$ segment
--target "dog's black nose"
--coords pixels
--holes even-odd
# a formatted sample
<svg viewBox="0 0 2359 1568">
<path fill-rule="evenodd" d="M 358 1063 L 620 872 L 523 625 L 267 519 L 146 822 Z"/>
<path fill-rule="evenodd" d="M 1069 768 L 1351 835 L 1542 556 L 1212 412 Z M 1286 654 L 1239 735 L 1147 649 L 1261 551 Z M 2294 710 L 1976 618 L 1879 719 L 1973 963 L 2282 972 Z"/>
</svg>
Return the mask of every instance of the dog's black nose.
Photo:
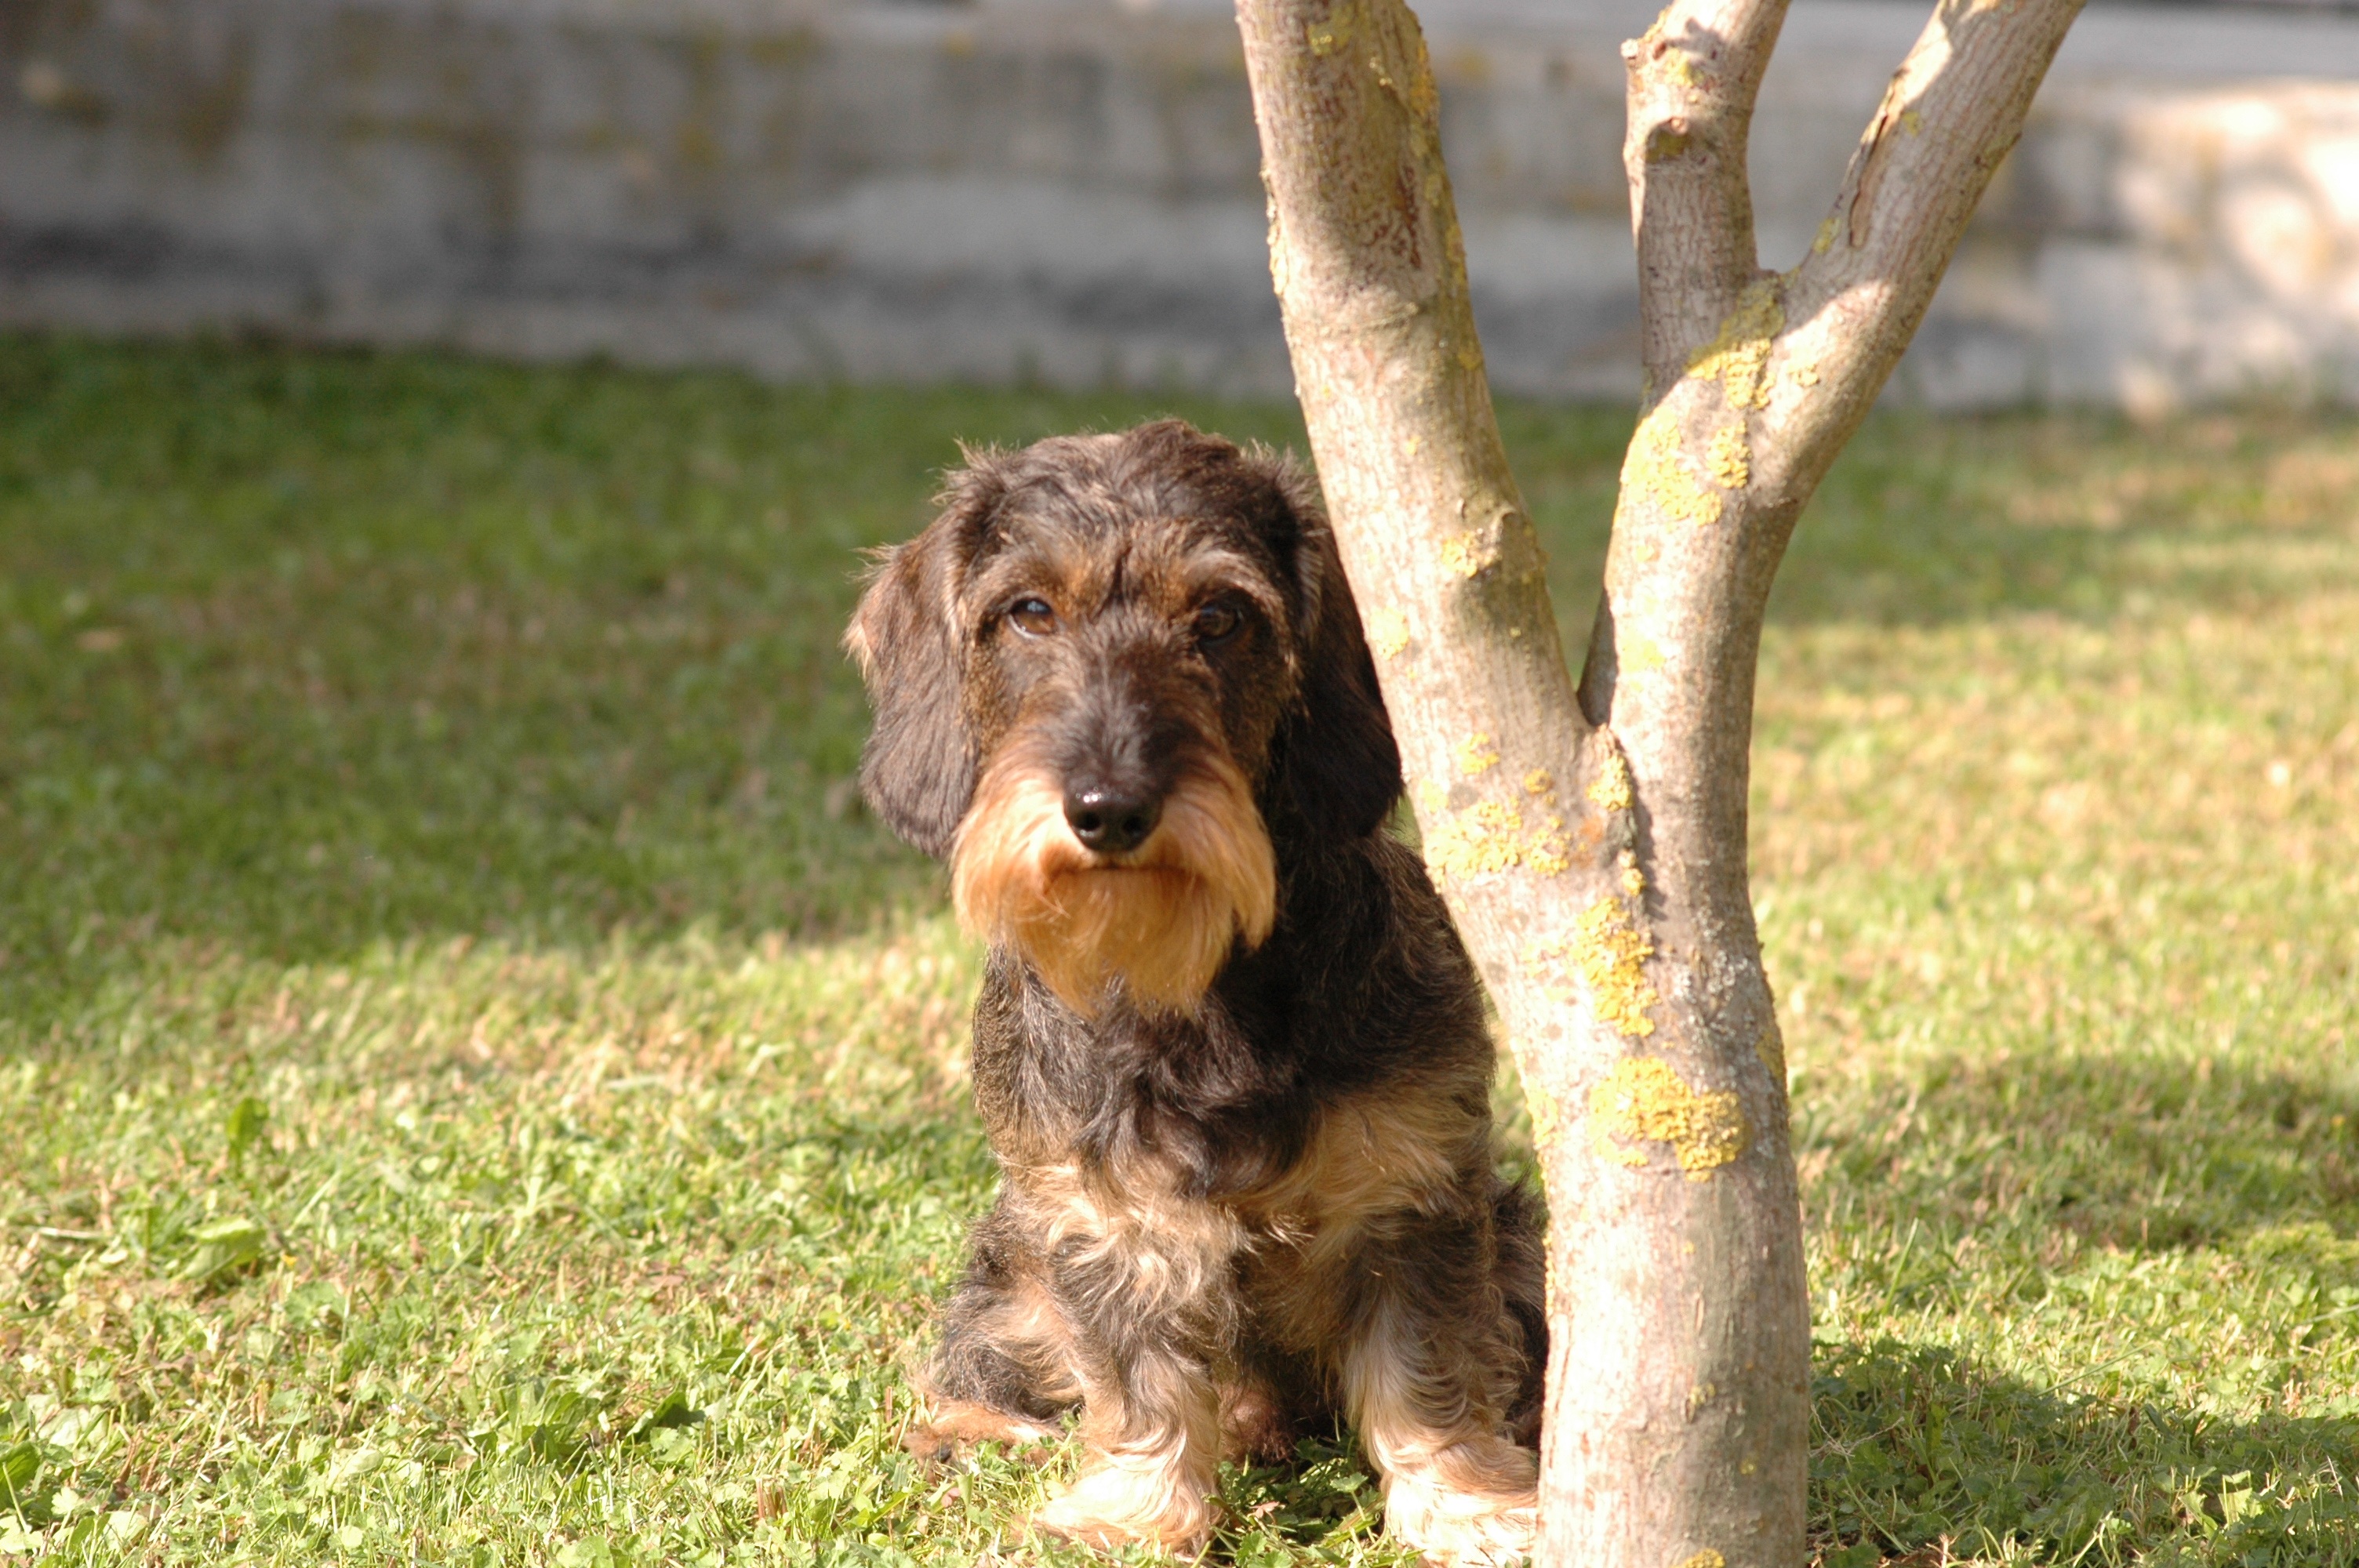
<svg viewBox="0 0 2359 1568">
<path fill-rule="evenodd" d="M 1121 854 L 1138 848 L 1153 832 L 1160 817 L 1160 800 L 1103 788 L 1088 787 L 1068 792 L 1064 799 L 1064 815 L 1073 833 L 1086 848 L 1100 853 Z"/>
</svg>

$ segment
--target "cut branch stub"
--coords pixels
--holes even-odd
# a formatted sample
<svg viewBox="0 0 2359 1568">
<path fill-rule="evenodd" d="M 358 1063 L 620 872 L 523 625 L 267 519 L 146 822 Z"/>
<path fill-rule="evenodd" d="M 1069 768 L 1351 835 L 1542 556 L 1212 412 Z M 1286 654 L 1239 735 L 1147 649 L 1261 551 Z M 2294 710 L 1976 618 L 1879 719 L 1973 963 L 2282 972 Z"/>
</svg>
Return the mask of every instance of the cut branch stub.
<svg viewBox="0 0 2359 1568">
<path fill-rule="evenodd" d="M 1756 269 L 1754 222 L 1747 176 L 1749 129 L 1756 97 L 1782 23 L 1787 0 L 1675 0 L 1643 36 L 1622 47 L 1628 78 L 1625 169 L 1632 190 L 1634 230 L 1638 248 L 1643 365 L 1650 392 L 1669 385 L 1729 313 Z"/>
</svg>

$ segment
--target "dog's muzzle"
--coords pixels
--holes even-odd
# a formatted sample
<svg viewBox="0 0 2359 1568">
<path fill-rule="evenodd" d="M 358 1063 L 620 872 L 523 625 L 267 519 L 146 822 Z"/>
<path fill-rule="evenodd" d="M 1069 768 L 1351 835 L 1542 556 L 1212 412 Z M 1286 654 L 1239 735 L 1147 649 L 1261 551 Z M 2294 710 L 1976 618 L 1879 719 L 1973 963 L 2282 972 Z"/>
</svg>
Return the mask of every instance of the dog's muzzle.
<svg viewBox="0 0 2359 1568">
<path fill-rule="evenodd" d="M 1004 748 L 985 769 L 951 855 L 954 901 L 963 925 L 984 939 L 1019 951 L 1061 1000 L 1088 1016 L 1099 1012 L 1118 991 L 1151 1011 L 1187 1011 L 1196 1007 L 1240 939 L 1249 948 L 1265 940 L 1275 921 L 1275 860 L 1267 831 L 1243 774 L 1223 758 L 1197 759 L 1162 794 L 1089 781 L 1073 786 L 1020 741 Z"/>
</svg>

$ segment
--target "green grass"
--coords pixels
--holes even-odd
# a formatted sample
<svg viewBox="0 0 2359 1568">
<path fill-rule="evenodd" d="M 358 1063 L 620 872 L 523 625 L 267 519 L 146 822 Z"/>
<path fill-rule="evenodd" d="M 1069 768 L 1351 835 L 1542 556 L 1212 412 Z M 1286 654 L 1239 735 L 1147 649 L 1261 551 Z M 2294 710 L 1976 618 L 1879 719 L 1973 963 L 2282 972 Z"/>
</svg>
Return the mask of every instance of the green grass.
<svg viewBox="0 0 2359 1568">
<path fill-rule="evenodd" d="M 961 1071 L 974 957 L 943 916 L 937 877 L 850 803 L 864 706 L 835 646 L 859 547 L 911 532 L 956 438 L 1011 440 L 1173 408 L 1236 435 L 1299 440 L 1291 410 L 1106 396 L 763 389 L 729 377 L 0 339 L 0 1560 L 307 1563 L 1082 1563 L 1016 1528 L 1071 1454 L 926 1475 L 898 1454 L 906 1379 L 991 1176 Z M 2330 416 L 2254 413 L 2143 430 L 2091 416 L 1872 422 L 1801 528 L 1765 648 L 1756 774 L 1756 897 L 1788 1031 L 1818 1330 L 1811 1521 L 1821 1563 L 2359 1563 L 2359 425 Z M 1508 438 L 1551 546 L 1574 645 L 1585 628 L 1626 416 L 1511 406 Z M 1291 1470 L 1229 1476 L 1226 1562 L 1390 1563 L 1363 1469 L 1332 1444 Z"/>
</svg>

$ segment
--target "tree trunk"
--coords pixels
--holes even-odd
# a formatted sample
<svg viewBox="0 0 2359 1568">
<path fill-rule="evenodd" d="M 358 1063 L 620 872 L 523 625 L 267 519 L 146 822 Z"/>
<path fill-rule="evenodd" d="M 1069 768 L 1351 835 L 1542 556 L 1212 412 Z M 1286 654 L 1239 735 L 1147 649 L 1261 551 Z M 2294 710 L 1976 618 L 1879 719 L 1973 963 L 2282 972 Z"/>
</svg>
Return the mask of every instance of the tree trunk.
<svg viewBox="0 0 2359 1568">
<path fill-rule="evenodd" d="M 1789 275 L 1757 268 L 1745 165 L 1749 114 L 1785 9 L 1779 0 L 1676 4 L 1630 45 L 1628 142 L 1648 393 L 1625 465 L 1601 607 L 1579 687 L 1567 671 L 1536 538 L 1506 460 L 1482 368 L 1423 38 L 1402 0 L 1237 0 L 1270 197 L 1272 268 L 1315 459 L 1399 741 L 1429 863 L 1500 1011 L 1530 1104 L 1550 1209 L 1549 1375 L 1539 1562 L 1566 1568 L 1792 1568 L 1803 1560 L 1809 1338 L 1799 1213 L 1788 1129 L 1782 1045 L 1753 919 L 1746 875 L 1748 752 L 1757 642 L 1770 582 L 1799 511 L 1871 404 L 1915 329 L 1988 178 L 2011 145 L 2080 0 L 1945 0 L 1894 81 L 1809 257 Z"/>
</svg>

